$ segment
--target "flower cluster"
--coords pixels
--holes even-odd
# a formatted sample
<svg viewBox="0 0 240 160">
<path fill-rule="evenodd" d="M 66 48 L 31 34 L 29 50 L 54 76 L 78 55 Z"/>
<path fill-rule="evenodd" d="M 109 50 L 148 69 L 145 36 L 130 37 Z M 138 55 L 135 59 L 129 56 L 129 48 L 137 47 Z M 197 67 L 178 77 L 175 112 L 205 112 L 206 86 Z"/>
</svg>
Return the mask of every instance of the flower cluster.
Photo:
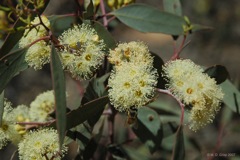
<svg viewBox="0 0 240 160">
<path fill-rule="evenodd" d="M 104 59 L 105 54 L 104 54 L 103 50 L 105 46 L 103 40 L 100 40 L 98 34 L 90 25 L 84 24 L 80 25 L 76 25 L 72 28 L 69 29 L 62 33 L 62 34 L 59 38 L 60 43 L 64 46 L 65 46 L 65 49 L 61 51 L 61 56 L 63 67 L 63 68 L 71 73 L 74 78 L 81 79 L 79 78 L 87 79 L 91 78 L 97 69 L 102 63 Z"/>
<path fill-rule="evenodd" d="M 213 119 L 220 108 L 220 103 L 223 98 L 223 93 L 220 87 L 216 83 L 216 81 L 208 76 L 207 74 L 203 73 L 203 69 L 195 64 L 190 60 L 182 60 L 180 59 L 178 60 L 171 61 L 165 64 L 163 68 L 164 72 L 164 76 L 166 77 L 168 82 L 167 87 L 175 96 L 181 100 L 186 104 L 192 106 L 189 119 L 190 125 L 189 127 L 194 131 L 198 130 L 207 124 L 212 122 Z"/>
<path fill-rule="evenodd" d="M 16 145 L 21 141 L 24 135 L 28 132 L 27 129 L 28 125 L 21 125 L 22 122 L 46 122 L 52 119 L 53 118 L 49 115 L 54 111 L 54 102 L 55 104 L 53 91 L 51 90 L 52 91 L 47 91 L 37 96 L 35 100 L 30 104 L 30 109 L 28 106 L 24 105 L 19 105 L 13 109 L 11 103 L 6 100 L 4 102 L 4 112 L 2 120 L 2 124 L 0 127 L 0 149 L 6 145 L 8 141 L 10 141 Z"/>
<path fill-rule="evenodd" d="M 111 50 L 108 58 L 111 63 L 116 65 L 110 76 L 108 83 L 109 90 L 108 91 L 111 104 L 119 111 L 127 111 L 132 107 L 137 108 L 146 105 L 151 99 L 154 95 L 155 85 L 156 87 L 158 75 L 156 69 L 152 67 L 153 59 L 149 52 L 147 47 L 144 43 L 140 42 L 132 42 L 128 43 L 119 44 L 118 47 L 113 50 Z"/>
<path fill-rule="evenodd" d="M 12 108 L 11 103 L 6 101 L 5 99 L 4 104 L 4 110 L 2 118 L 2 123 L 0 127 L 0 149 L 2 149 L 5 145 L 6 147 L 8 140 L 9 142 L 9 138 L 8 133 L 9 133 L 9 129 L 13 129 L 11 128 L 9 128 L 11 121 L 12 118 L 10 112 L 11 114 Z"/>
<path fill-rule="evenodd" d="M 26 54 L 25 59 L 29 66 L 30 66 L 37 70 L 42 68 L 43 65 L 49 63 L 50 61 L 50 46 L 46 41 L 42 40 L 38 42 L 29 47 L 29 48 Z M 35 41 L 42 38 L 48 34 L 44 26 L 40 24 L 40 20 L 39 17 L 36 17 L 31 23 L 30 28 L 25 30 L 24 35 L 20 40 L 19 43 L 19 47 L 22 48 L 23 48 Z M 41 16 L 41 19 L 44 24 L 46 27 L 50 27 L 50 23 L 46 16 Z"/>
<path fill-rule="evenodd" d="M 10 141 L 15 144 L 17 144 L 21 141 L 23 136 L 26 132 L 26 130 L 24 126 L 15 123 L 18 122 L 25 122 L 29 121 L 28 112 L 28 107 L 23 105 L 17 106 L 16 108 L 12 108 L 11 103 L 6 100 L 4 102 L 4 113 L 2 119 L 2 124 L 0 128 L 0 136 L 1 134 L 0 141 L 0 149 L 1 149 L 6 145 L 8 141 Z"/>
<path fill-rule="evenodd" d="M 19 148 L 18 148 L 20 160 L 34 160 L 32 159 L 40 160 L 47 159 L 56 160 L 60 160 L 62 156 L 66 153 L 67 149 L 68 148 L 64 145 L 63 145 L 60 153 L 59 149 L 59 146 L 58 135 L 56 130 L 49 128 L 50 129 L 46 128 L 47 129 L 41 129 L 34 131 L 30 131 L 29 133 L 25 135 L 23 140 L 19 143 Z"/>
<path fill-rule="evenodd" d="M 53 112 L 54 112 L 55 102 L 53 90 L 51 90 L 40 94 L 36 97 L 34 101 L 32 101 L 30 105 L 30 109 L 29 116 L 30 114 L 30 119 L 35 122 L 45 122 L 52 119 L 49 115 Z"/>
</svg>

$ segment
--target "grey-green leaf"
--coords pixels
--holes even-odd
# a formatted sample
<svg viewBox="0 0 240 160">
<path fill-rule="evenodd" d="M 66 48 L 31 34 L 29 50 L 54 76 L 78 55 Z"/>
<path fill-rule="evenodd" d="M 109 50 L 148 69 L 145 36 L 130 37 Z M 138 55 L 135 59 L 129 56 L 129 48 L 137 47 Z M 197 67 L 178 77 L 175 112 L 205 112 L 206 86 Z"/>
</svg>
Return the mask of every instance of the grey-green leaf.
<svg viewBox="0 0 240 160">
<path fill-rule="evenodd" d="M 228 80 L 227 80 L 221 84 L 220 85 L 222 88 L 224 93 L 224 97 L 223 102 L 233 111 L 239 114 L 240 114 L 239 110 L 240 106 L 240 93 L 238 89 Z"/>
<path fill-rule="evenodd" d="M 56 114 L 57 130 L 58 128 L 59 140 L 60 146 L 62 146 L 64 140 L 66 127 L 66 90 L 64 73 L 60 59 L 58 54 L 53 44 L 52 43 L 51 56 L 51 68 L 52 80 L 54 92 L 55 100 Z"/>
<path fill-rule="evenodd" d="M 163 2 L 164 10 L 170 13 L 171 13 L 181 16 L 182 14 L 182 10 L 180 0 L 163 0 Z"/>
<path fill-rule="evenodd" d="M 159 117 L 157 113 L 153 110 L 147 107 L 143 107 L 138 110 L 138 126 L 137 128 L 133 128 L 134 133 L 138 136 L 141 141 L 147 145 L 151 153 L 154 153 L 160 147 L 162 139 L 162 135 L 161 122 Z"/>
<path fill-rule="evenodd" d="M 25 55 L 28 48 L 22 48 L 24 49 L 19 49 L 6 55 L 0 59 L 0 93 L 4 90 L 9 81 L 20 72 L 28 68 L 28 66 L 26 62 L 25 61 Z"/>
<path fill-rule="evenodd" d="M 2 120 L 4 109 L 4 90 L 0 95 L 0 127 L 2 124 Z"/>
<path fill-rule="evenodd" d="M 116 47 L 116 43 L 114 39 L 110 33 L 109 34 L 109 30 L 108 32 L 105 27 L 101 24 L 99 22 L 93 21 L 92 27 L 93 25 L 93 27 L 96 31 L 101 39 L 103 39 L 105 44 L 106 44 L 107 50 L 110 49 L 112 49 Z"/>
<path fill-rule="evenodd" d="M 75 110 L 73 110 L 67 114 L 67 124 L 66 128 L 67 130 L 77 126 L 78 125 L 89 119 L 94 116 L 95 116 L 95 114 L 102 110 L 109 101 L 108 96 L 105 96 L 91 101 L 81 106 Z M 56 123 L 55 122 L 51 124 L 50 127 L 56 127 Z"/>
<path fill-rule="evenodd" d="M 173 150 L 172 160 L 183 160 L 185 156 L 185 150 L 184 141 L 183 130 L 183 126 L 179 126 L 179 127 L 176 134 L 176 139 L 175 144 Z"/>
<path fill-rule="evenodd" d="M 183 26 L 186 23 L 183 17 L 178 16 L 171 13 L 165 12 L 153 7 L 147 5 L 141 4 L 132 4 L 114 11 L 110 13 L 115 16 L 123 23 L 132 28 L 142 32 L 150 32 L 163 33 L 173 35 L 180 35 L 184 34 Z"/>
</svg>

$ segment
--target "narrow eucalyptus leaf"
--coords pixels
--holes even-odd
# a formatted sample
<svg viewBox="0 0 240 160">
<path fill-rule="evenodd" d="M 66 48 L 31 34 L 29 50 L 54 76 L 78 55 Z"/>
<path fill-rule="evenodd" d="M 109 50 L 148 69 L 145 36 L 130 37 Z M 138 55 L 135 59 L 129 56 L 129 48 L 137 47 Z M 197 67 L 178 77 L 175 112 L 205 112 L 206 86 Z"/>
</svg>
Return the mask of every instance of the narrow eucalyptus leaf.
<svg viewBox="0 0 240 160">
<path fill-rule="evenodd" d="M 64 73 L 60 59 L 58 54 L 55 49 L 54 45 L 52 45 L 51 54 L 51 67 L 52 81 L 54 92 L 55 100 L 56 114 L 57 130 L 58 130 L 60 146 L 62 146 L 64 140 L 66 127 L 66 89 Z"/>
<path fill-rule="evenodd" d="M 98 112 L 104 108 L 105 106 L 109 101 L 108 97 L 106 96 L 96 99 L 91 101 L 81 106 L 75 110 L 73 110 L 67 114 L 67 123 L 66 130 L 73 128 L 87 120 L 93 116 Z M 51 124 L 50 127 L 56 127 L 56 123 L 55 122 Z"/>
<path fill-rule="evenodd" d="M 2 124 L 2 120 L 4 109 L 4 91 L 2 91 L 2 93 L 0 95 L 0 127 Z"/>
<path fill-rule="evenodd" d="M 90 0 L 88 5 L 87 8 L 87 9 L 83 16 L 84 16 L 84 19 L 92 19 L 94 15 L 94 6 L 92 0 Z"/>
<path fill-rule="evenodd" d="M 153 7 L 147 5 L 141 4 L 132 4 L 114 11 L 110 13 L 115 16 L 123 23 L 132 28 L 142 32 L 148 32 L 163 33 L 173 35 L 180 35 L 184 34 L 183 26 L 186 23 L 183 17 L 178 16 L 171 13 L 165 12 Z"/>
<path fill-rule="evenodd" d="M 20 72 L 28 68 L 28 66 L 26 62 L 25 61 L 25 55 L 28 48 L 22 48 L 24 49 L 19 49 L 6 55 L 1 59 L 0 60 L 0 93 L 4 90 L 9 81 Z"/>
<path fill-rule="evenodd" d="M 185 157 L 185 150 L 184 141 L 183 130 L 183 126 L 180 126 L 177 131 L 176 136 L 175 144 L 173 150 L 173 154 L 171 155 L 173 155 L 172 159 L 175 160 L 183 160 Z"/>
</svg>

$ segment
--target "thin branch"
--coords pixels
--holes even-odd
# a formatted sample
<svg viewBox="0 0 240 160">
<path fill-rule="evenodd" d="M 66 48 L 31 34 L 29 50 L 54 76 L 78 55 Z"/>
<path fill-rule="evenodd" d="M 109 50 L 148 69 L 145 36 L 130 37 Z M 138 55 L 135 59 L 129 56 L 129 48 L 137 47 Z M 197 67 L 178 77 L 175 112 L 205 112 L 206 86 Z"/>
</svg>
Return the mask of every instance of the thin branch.
<svg viewBox="0 0 240 160">
<path fill-rule="evenodd" d="M 103 15 L 106 15 L 105 6 L 104 5 L 104 1 L 102 0 L 100 0 L 100 5 L 101 11 Z M 103 16 L 103 24 L 106 28 L 108 25 L 108 21 L 106 16 Z"/>
<path fill-rule="evenodd" d="M 182 50 L 185 46 L 185 44 L 184 46 L 187 36 L 188 35 L 184 35 L 183 39 L 180 46 L 178 50 L 177 51 L 175 43 L 174 45 L 174 53 L 172 57 L 171 56 L 171 60 L 173 60 L 178 59 L 180 54 Z"/>
<path fill-rule="evenodd" d="M 178 103 L 181 108 L 181 113 L 180 122 L 181 126 L 183 124 L 184 116 L 184 104 L 176 97 L 168 90 L 160 89 L 157 88 L 156 90 L 160 93 L 163 93 L 168 95 L 174 98 Z"/>
</svg>

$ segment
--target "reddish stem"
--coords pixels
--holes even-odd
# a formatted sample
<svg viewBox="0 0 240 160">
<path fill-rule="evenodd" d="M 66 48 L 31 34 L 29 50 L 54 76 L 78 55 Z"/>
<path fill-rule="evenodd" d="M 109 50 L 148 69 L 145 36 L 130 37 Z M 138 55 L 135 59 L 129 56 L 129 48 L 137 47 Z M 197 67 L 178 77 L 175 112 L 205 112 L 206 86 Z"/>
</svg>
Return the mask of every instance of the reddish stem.
<svg viewBox="0 0 240 160">
<path fill-rule="evenodd" d="M 180 123 L 181 126 L 183 124 L 184 116 L 184 104 L 176 97 L 168 90 L 161 89 L 157 89 L 157 90 L 159 93 L 163 93 L 168 95 L 174 98 L 178 103 L 181 108 L 181 112 Z"/>
<path fill-rule="evenodd" d="M 178 50 L 177 51 L 176 46 L 174 42 L 174 53 L 172 57 L 171 56 L 171 60 L 173 60 L 178 59 L 181 52 L 184 47 L 185 42 L 187 37 L 188 36 L 184 35 L 182 42 Z"/>
<path fill-rule="evenodd" d="M 218 136 L 216 145 L 213 151 L 211 152 L 214 154 L 217 152 L 221 145 L 223 135 L 224 131 L 224 125 L 221 125 L 219 128 Z M 213 160 L 214 157 L 212 156 L 207 160 Z"/>
<path fill-rule="evenodd" d="M 103 15 L 106 15 L 105 6 L 104 5 L 104 1 L 102 0 L 100 0 L 100 5 L 101 11 Z M 108 21 L 106 16 L 103 16 L 103 24 L 106 28 L 108 25 Z"/>
</svg>

